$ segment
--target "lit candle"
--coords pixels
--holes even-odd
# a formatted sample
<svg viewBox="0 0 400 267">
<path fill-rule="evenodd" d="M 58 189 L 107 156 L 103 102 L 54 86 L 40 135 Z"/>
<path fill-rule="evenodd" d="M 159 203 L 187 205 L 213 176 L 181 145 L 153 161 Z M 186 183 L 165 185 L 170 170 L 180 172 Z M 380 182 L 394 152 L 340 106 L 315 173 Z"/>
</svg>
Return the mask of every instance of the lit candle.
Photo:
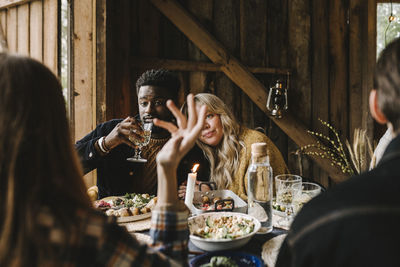
<svg viewBox="0 0 400 267">
<path fill-rule="evenodd" d="M 186 206 L 190 209 L 191 209 L 193 201 L 195 187 L 197 175 L 196 171 L 199 166 L 199 164 L 195 164 L 192 169 L 192 172 L 188 174 L 187 184 L 186 188 L 185 201 Z"/>
</svg>

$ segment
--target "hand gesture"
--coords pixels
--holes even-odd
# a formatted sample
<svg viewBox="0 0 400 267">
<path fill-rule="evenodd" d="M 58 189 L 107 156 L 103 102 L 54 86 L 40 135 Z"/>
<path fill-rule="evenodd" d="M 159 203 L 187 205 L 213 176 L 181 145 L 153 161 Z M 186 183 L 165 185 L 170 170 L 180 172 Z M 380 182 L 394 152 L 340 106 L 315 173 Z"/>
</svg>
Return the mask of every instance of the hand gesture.
<svg viewBox="0 0 400 267">
<path fill-rule="evenodd" d="M 188 119 L 184 116 L 171 100 L 168 100 L 166 104 L 169 109 L 175 117 L 177 121 L 177 126 L 170 122 L 163 121 L 158 119 L 154 119 L 154 124 L 159 127 L 166 129 L 171 133 L 171 138 L 164 146 L 157 156 L 157 162 L 164 166 L 177 167 L 180 161 L 187 152 L 192 148 L 202 129 L 204 124 L 206 111 L 206 106 L 202 106 L 198 114 L 197 113 L 193 95 L 189 94 L 187 98 L 188 108 Z"/>
</svg>

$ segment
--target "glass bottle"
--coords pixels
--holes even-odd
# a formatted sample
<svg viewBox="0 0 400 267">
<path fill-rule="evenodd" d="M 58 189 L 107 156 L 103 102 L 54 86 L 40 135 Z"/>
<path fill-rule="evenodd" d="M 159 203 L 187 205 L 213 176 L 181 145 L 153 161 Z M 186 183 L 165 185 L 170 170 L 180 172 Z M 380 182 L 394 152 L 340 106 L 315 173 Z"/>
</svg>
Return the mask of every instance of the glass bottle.
<svg viewBox="0 0 400 267">
<path fill-rule="evenodd" d="M 259 220 L 261 224 L 261 227 L 259 233 L 265 234 L 271 232 L 273 228 L 272 223 L 272 201 L 273 171 L 270 165 L 267 150 L 267 143 L 254 143 L 251 147 L 251 155 L 252 153 L 251 163 L 248 169 L 248 214 L 253 216 Z"/>
</svg>

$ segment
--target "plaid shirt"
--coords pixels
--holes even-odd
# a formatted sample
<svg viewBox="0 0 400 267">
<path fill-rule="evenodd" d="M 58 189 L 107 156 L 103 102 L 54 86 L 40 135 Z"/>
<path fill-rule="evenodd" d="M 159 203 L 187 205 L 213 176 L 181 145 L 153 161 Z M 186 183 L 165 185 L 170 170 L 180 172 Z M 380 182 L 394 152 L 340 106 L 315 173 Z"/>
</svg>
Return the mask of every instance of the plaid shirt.
<svg viewBox="0 0 400 267">
<path fill-rule="evenodd" d="M 188 213 L 183 203 L 177 206 L 158 206 L 152 213 L 150 234 L 154 242 L 150 247 L 140 243 L 123 228 L 117 225 L 114 217 L 108 217 L 95 211 L 78 211 L 79 225 L 72 233 L 66 234 L 48 211 L 41 212 L 37 218 L 40 228 L 40 238 L 47 248 L 40 254 L 38 266 L 160 266 L 187 266 L 187 251 L 189 231 L 187 223 Z"/>
</svg>

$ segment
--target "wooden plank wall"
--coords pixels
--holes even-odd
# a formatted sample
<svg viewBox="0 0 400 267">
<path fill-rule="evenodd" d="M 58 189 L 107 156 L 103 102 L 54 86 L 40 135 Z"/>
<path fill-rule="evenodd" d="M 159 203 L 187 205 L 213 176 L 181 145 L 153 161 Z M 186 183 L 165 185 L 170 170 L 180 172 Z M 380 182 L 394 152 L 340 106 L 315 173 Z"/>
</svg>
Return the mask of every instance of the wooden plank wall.
<svg viewBox="0 0 400 267">
<path fill-rule="evenodd" d="M 349 138 L 356 127 L 365 127 L 372 133 L 373 129 L 366 103 L 366 98 L 371 85 L 371 76 L 375 55 L 370 55 L 374 48 L 374 40 L 370 35 L 374 30 L 374 8 L 375 0 L 329 0 L 325 1 L 315 0 L 180 0 L 179 2 L 186 8 L 237 58 L 249 66 L 289 68 L 293 70 L 289 92 L 289 107 L 308 128 L 328 134 L 327 129 L 318 122 L 319 118 L 332 123 L 344 137 Z M 211 61 L 147 1 L 143 0 L 129 1 L 107 1 L 107 61 L 106 65 L 107 85 L 106 91 L 107 99 L 105 118 L 108 119 L 136 114 L 137 108 L 135 85 L 136 79 L 145 70 L 133 63 L 135 57 L 177 59 L 206 62 Z M 180 72 L 183 87 L 179 96 L 181 104 L 186 93 L 212 92 L 223 99 L 241 123 L 251 128 L 262 127 L 279 148 L 293 173 L 300 173 L 297 157 L 292 153 L 298 148 L 248 97 L 221 72 Z M 304 176 L 328 186 L 330 182 L 328 176 L 309 160 L 303 159 L 302 164 Z M 257 78 L 268 87 L 277 79 L 287 80 L 285 75 L 257 74 Z"/>
<path fill-rule="evenodd" d="M 71 14 L 73 23 L 70 25 L 72 38 L 71 43 L 71 87 L 73 90 L 73 98 L 74 126 L 74 135 L 76 140 L 80 139 L 90 132 L 96 126 L 96 115 L 94 111 L 96 107 L 96 79 L 95 62 L 96 58 L 94 54 L 94 45 L 93 43 L 96 39 L 93 31 L 94 25 L 94 19 L 93 15 L 94 9 L 92 0 L 80 0 L 78 1 L 72 1 L 71 8 Z M 85 176 L 84 179 L 88 186 L 95 184 L 96 172 L 91 172 Z M 103 2 L 98 1 L 100 6 Z M 98 106 L 101 108 L 101 101 Z"/>
<path fill-rule="evenodd" d="M 9 52 L 16 53 L 32 57 L 42 62 L 46 65 L 57 75 L 59 74 L 58 65 L 58 16 L 59 0 L 37 0 L 35 1 L 21 1 L 14 5 L 0 9 L 0 21 L 3 34 L 6 40 Z"/>
</svg>

